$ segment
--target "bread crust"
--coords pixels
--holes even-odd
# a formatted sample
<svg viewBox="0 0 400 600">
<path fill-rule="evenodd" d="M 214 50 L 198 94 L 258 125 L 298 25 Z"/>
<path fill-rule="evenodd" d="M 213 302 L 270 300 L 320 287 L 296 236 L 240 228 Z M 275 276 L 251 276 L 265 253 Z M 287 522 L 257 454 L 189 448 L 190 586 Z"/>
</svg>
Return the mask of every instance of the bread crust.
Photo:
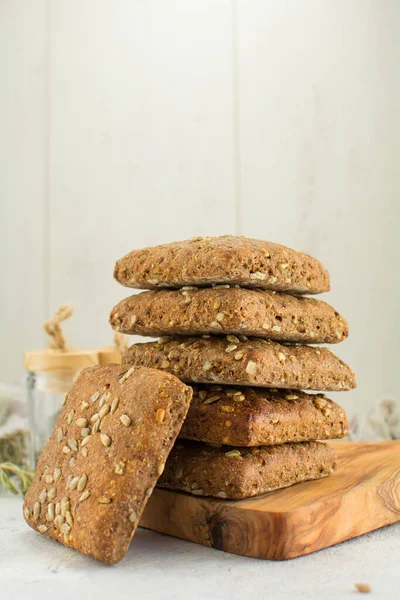
<svg viewBox="0 0 400 600">
<path fill-rule="evenodd" d="M 234 284 L 299 294 L 313 294 L 330 291 L 329 273 L 318 260 L 305 254 L 275 243 L 241 236 L 226 235 L 219 237 L 192 238 L 188 240 L 135 250 L 117 261 L 114 272 L 115 279 L 124 286 L 142 289 L 154 289 L 160 287 L 168 287 L 177 288 L 188 285 Z"/>
<path fill-rule="evenodd" d="M 125 299 L 118 303 L 111 312 L 110 323 L 114 330 L 124 333 L 155 337 L 162 335 L 235 334 L 244 334 L 273 340 L 306 343 L 339 343 L 348 337 L 348 325 L 345 319 L 327 303 L 319 300 L 263 290 L 254 290 L 243 288 L 195 288 L 191 287 L 180 290 L 160 290 L 143 292 Z"/>
<path fill-rule="evenodd" d="M 337 404 L 322 394 L 313 395 L 293 390 L 243 387 L 238 389 L 221 386 L 194 385 L 193 396 L 187 416 L 178 437 L 209 443 L 248 447 L 339 438 L 344 437 L 348 432 L 348 421 L 344 410 Z"/>
<path fill-rule="evenodd" d="M 268 447 L 234 448 L 227 446 L 217 448 L 194 442 L 179 441 L 173 449 L 167 461 L 164 472 L 157 484 L 160 487 L 187 492 L 199 496 L 209 496 L 218 498 L 241 499 L 255 496 L 292 485 L 299 482 L 325 477 L 333 473 L 337 466 L 336 453 L 329 445 L 317 442 L 292 443 Z"/>
<path fill-rule="evenodd" d="M 285 345 L 257 338 L 242 338 L 243 341 L 233 343 L 226 338 L 213 336 L 208 338 L 200 337 L 177 337 L 169 339 L 165 338 L 155 342 L 133 344 L 122 356 L 122 362 L 157 368 L 174 373 L 183 381 L 190 383 L 208 383 L 294 389 L 339 391 L 352 389 L 356 386 L 354 374 L 348 366 L 327 348 L 301 345 Z"/>
<path fill-rule="evenodd" d="M 64 544 L 107 564 L 113 564 L 121 560 L 126 552 L 148 498 L 151 494 L 187 412 L 192 391 L 174 376 L 154 370 L 126 365 L 95 366 L 83 371 L 69 393 L 64 407 L 57 419 L 54 430 L 39 459 L 33 482 L 25 497 L 24 514 L 27 523 L 34 529 Z"/>
</svg>

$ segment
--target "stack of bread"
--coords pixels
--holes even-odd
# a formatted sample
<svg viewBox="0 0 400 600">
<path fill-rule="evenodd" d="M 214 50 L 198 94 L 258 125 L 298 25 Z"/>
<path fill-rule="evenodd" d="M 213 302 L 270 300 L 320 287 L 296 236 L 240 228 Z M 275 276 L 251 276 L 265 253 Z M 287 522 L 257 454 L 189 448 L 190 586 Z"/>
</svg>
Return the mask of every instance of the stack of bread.
<svg viewBox="0 0 400 600">
<path fill-rule="evenodd" d="M 320 441 L 342 437 L 347 433 L 348 425 L 344 410 L 322 393 L 310 394 L 303 391 L 344 391 L 355 387 L 354 375 L 349 367 L 328 349 L 313 344 L 342 342 L 348 335 L 348 323 L 328 303 L 305 296 L 330 290 L 329 274 L 319 261 L 307 255 L 273 243 L 241 237 L 224 236 L 200 238 L 133 251 L 117 262 L 114 276 L 123 286 L 149 290 L 123 300 L 112 311 L 110 321 L 113 328 L 120 333 L 159 337 L 158 341 L 134 344 L 123 354 L 123 363 L 156 368 L 173 374 L 193 387 L 193 398 L 185 421 L 159 480 L 159 486 L 198 495 L 232 499 L 250 497 L 307 480 L 317 479 L 331 474 L 336 469 L 336 454 L 330 446 Z"/>
</svg>

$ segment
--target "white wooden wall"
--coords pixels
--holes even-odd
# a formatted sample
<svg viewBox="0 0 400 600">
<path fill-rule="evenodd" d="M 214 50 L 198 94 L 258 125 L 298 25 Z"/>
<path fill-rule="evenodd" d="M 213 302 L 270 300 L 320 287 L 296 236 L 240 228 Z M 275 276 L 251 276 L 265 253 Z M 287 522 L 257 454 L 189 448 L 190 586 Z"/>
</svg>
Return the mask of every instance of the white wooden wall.
<svg viewBox="0 0 400 600">
<path fill-rule="evenodd" d="M 351 337 L 335 349 L 357 371 L 359 387 L 356 391 L 338 396 L 346 409 L 364 411 L 385 395 L 398 395 L 397 367 L 400 337 L 398 268 L 400 249 L 398 238 L 400 176 L 398 155 L 400 127 L 399 110 L 400 3 L 395 0 L 0 0 L 0 191 L 1 215 L 0 380 L 18 381 L 23 373 L 22 350 L 44 345 L 41 324 L 61 303 L 73 303 L 76 313 L 65 329 L 71 344 L 88 347 L 108 344 L 112 338 L 107 316 L 114 303 L 128 293 L 111 279 L 114 261 L 132 248 L 198 235 L 236 233 L 278 241 L 319 257 L 331 271 L 333 290 L 326 298 L 350 320 Z"/>
</svg>

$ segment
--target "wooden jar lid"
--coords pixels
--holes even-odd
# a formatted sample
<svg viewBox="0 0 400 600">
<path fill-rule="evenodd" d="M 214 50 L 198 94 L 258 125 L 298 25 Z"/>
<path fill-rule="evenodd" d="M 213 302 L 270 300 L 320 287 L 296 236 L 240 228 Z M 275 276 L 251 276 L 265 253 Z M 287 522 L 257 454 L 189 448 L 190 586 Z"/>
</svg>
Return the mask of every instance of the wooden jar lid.
<svg viewBox="0 0 400 600">
<path fill-rule="evenodd" d="M 99 360 L 98 364 L 102 365 L 106 365 L 111 363 L 115 363 L 120 364 L 121 362 L 121 354 L 118 348 L 114 346 L 109 346 L 111 347 L 106 347 L 98 350 Z"/>
<path fill-rule="evenodd" d="M 98 349 L 75 349 L 62 350 L 48 349 L 37 351 L 29 351 L 24 353 L 24 360 L 25 368 L 29 371 L 48 371 L 52 370 L 65 371 L 74 371 L 97 365 L 103 365 L 113 363 L 121 363 L 121 358 L 120 353 L 116 347 L 107 347 Z"/>
</svg>

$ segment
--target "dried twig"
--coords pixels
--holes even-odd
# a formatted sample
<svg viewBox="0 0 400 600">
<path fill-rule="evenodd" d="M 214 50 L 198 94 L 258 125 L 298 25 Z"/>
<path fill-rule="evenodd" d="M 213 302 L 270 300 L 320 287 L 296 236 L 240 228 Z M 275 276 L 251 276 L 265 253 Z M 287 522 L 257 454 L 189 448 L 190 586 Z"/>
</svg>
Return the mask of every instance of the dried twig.
<svg viewBox="0 0 400 600">
<path fill-rule="evenodd" d="M 24 496 L 32 482 L 33 472 L 25 470 L 10 462 L 3 463 L 0 463 L 0 486 L 1 486 L 15 494 L 22 493 Z"/>
</svg>

